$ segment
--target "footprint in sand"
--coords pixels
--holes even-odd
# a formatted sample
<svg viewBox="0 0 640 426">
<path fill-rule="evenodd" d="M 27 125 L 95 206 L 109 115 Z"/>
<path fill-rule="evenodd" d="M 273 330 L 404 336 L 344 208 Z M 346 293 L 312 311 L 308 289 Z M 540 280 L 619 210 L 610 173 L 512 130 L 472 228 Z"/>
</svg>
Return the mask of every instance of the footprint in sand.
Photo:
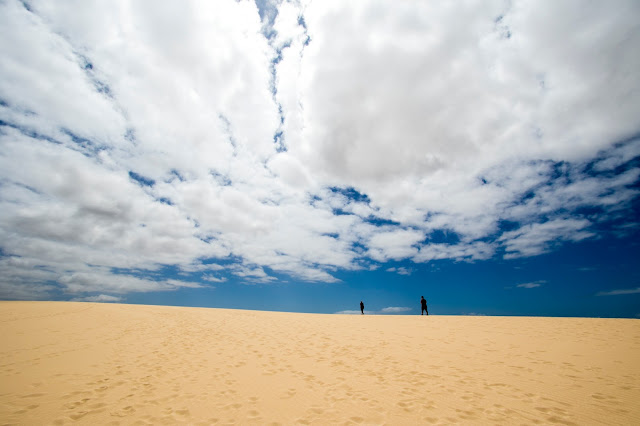
<svg viewBox="0 0 640 426">
<path fill-rule="evenodd" d="M 97 410 L 104 411 L 100 409 L 102 409 L 108 405 L 104 403 L 97 403 L 89 406 L 93 411 L 99 411 Z"/>
<path fill-rule="evenodd" d="M 120 410 L 113 412 L 111 412 L 111 416 L 122 417 L 124 417 L 132 414 L 136 411 L 135 410 L 132 406 L 127 406 Z"/>
<path fill-rule="evenodd" d="M 174 411 L 174 418 L 179 421 L 183 422 L 187 421 L 190 417 L 190 411 L 187 409 L 179 409 Z"/>
<path fill-rule="evenodd" d="M 547 418 L 547 421 L 554 424 L 562 424 L 572 426 L 577 425 L 577 424 L 568 420 L 555 416 L 550 416 L 552 417 Z"/>
<path fill-rule="evenodd" d="M 68 409 L 74 409 L 79 406 L 84 404 L 90 400 L 89 398 L 85 398 L 81 400 L 65 404 L 64 403 L 64 407 Z"/>
<path fill-rule="evenodd" d="M 247 419 L 253 422 L 259 421 L 262 419 L 259 412 L 256 410 L 250 410 L 247 414 Z"/>
<path fill-rule="evenodd" d="M 286 396 L 281 397 L 281 399 L 287 399 L 291 398 L 296 395 L 297 391 L 295 388 L 289 388 L 285 395 Z"/>
<path fill-rule="evenodd" d="M 405 410 L 405 411 L 409 412 L 413 411 L 413 403 L 411 402 L 409 402 L 401 401 L 396 404 Z"/>
<path fill-rule="evenodd" d="M 74 413 L 68 416 L 70 417 L 70 418 L 74 420 L 78 420 L 80 419 L 89 413 L 88 411 L 82 411 Z"/>
<path fill-rule="evenodd" d="M 476 418 L 476 412 L 468 410 L 464 410 L 456 409 L 457 414 L 458 412 L 458 417 L 464 420 L 471 420 Z"/>
</svg>

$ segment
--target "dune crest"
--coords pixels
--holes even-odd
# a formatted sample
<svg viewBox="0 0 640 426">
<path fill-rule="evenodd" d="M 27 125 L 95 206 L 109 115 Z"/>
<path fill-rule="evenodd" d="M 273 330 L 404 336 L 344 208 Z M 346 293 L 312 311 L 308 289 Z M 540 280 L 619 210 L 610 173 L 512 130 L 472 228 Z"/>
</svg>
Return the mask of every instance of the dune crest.
<svg viewBox="0 0 640 426">
<path fill-rule="evenodd" d="M 521 423 L 598 424 L 640 424 L 640 320 L 621 319 L 496 317 L 328 315 L 151 306 L 53 302 L 0 302 L 0 418 L 3 423 L 32 424 L 130 424 L 137 422 L 152 424 L 382 424 Z"/>
</svg>

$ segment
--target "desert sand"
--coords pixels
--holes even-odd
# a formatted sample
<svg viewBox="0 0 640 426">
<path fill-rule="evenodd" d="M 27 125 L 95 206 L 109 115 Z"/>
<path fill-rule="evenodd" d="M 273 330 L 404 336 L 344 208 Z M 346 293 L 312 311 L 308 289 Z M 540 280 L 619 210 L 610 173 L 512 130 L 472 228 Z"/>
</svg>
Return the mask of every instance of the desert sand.
<svg viewBox="0 0 640 426">
<path fill-rule="evenodd" d="M 626 424 L 640 424 L 640 320 L 622 319 L 510 317 L 326 315 L 215 309 L 61 302 L 0 302 L 0 424 L 323 424 Z"/>
</svg>

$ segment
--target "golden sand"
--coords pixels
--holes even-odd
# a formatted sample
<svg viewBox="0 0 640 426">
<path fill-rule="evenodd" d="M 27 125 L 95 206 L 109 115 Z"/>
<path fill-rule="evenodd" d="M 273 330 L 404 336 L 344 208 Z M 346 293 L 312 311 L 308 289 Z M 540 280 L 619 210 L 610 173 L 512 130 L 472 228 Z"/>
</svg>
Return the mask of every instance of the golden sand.
<svg viewBox="0 0 640 426">
<path fill-rule="evenodd" d="M 579 424 L 640 424 L 640 320 L 575 318 L 324 315 L 215 309 L 53 302 L 0 302 L 0 424 L 323 424 Z"/>
</svg>

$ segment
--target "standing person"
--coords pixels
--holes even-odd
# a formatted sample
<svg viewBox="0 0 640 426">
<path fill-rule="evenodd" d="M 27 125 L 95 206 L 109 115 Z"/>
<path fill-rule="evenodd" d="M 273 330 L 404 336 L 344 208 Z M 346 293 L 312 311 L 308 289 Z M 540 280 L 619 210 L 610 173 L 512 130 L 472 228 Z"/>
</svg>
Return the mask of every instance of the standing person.
<svg viewBox="0 0 640 426">
<path fill-rule="evenodd" d="M 360 305 L 361 313 L 363 316 L 364 312 L 364 304 L 361 300 Z"/>
<path fill-rule="evenodd" d="M 424 314 L 425 311 L 427 316 L 428 314 L 429 316 L 428 312 L 426 298 L 425 300 L 423 296 L 421 296 L 421 315 L 425 315 Z"/>
</svg>

